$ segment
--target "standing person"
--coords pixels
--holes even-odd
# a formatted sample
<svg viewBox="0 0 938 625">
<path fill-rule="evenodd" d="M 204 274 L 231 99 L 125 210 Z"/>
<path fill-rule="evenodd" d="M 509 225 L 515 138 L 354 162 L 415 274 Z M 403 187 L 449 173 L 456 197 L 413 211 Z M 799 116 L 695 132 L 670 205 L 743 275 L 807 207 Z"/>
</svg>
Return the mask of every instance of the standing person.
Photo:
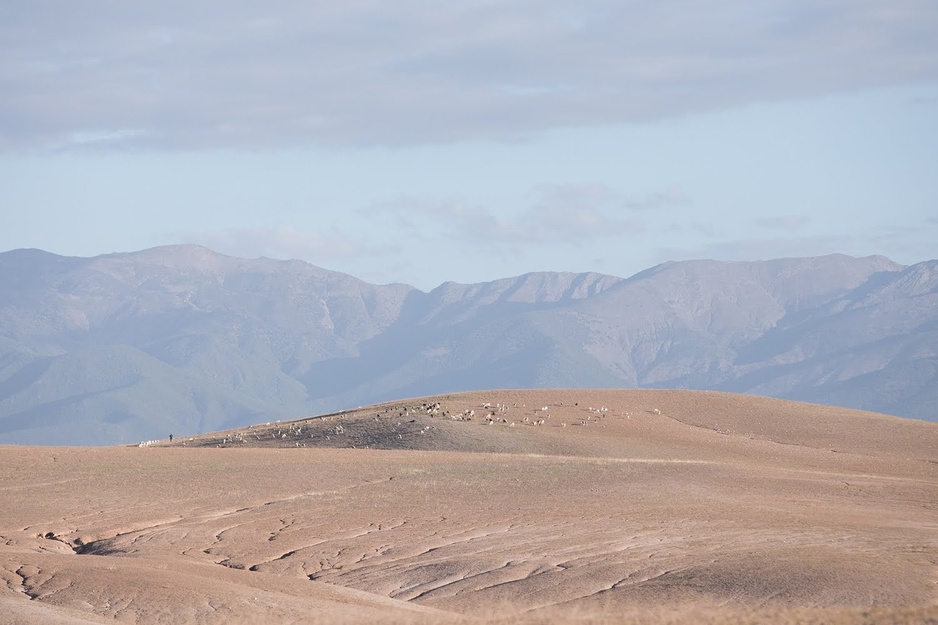
<svg viewBox="0 0 938 625">
<path fill-rule="evenodd" d="M 172 442 L 173 440 L 173 434 L 169 434 L 169 441 Z"/>
</svg>

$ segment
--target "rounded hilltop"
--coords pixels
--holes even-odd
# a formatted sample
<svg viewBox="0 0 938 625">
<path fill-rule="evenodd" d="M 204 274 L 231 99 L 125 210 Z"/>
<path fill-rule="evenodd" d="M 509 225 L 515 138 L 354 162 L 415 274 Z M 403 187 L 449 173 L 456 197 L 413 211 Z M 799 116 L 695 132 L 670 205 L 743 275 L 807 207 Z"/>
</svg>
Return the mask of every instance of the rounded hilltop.
<svg viewBox="0 0 938 625">
<path fill-rule="evenodd" d="M 176 438 L 171 446 L 235 448 L 338 448 L 511 453 L 611 457 L 631 457 L 673 454 L 690 459 L 723 459 L 751 455 L 783 458 L 798 452 L 808 462 L 812 455 L 825 462 L 836 453 L 842 461 L 850 457 L 922 459 L 937 458 L 936 424 L 849 409 L 748 395 L 706 391 L 630 389 L 532 389 L 475 391 L 397 400 L 298 420 L 269 422 L 218 432 Z M 784 445 L 786 454 L 777 455 Z"/>
<path fill-rule="evenodd" d="M 314 622 L 395 623 L 579 623 L 673 625 L 677 623 L 880 624 L 937 622 L 935 515 L 938 498 L 938 424 L 810 404 L 723 393 L 684 391 L 544 389 L 458 393 L 402 400 L 289 422 L 284 421 L 156 443 L 147 447 L 3 447 L 0 488 L 14 505 L 0 506 L 0 571 L 5 571 L 6 589 L 0 589 L 0 623 L 198 622 L 208 624 Z"/>
</svg>

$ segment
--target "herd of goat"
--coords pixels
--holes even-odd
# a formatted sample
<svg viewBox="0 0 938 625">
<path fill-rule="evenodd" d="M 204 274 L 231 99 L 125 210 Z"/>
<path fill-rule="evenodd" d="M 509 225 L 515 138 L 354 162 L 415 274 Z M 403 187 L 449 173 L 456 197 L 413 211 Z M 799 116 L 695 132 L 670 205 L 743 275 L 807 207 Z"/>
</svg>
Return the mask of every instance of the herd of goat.
<svg viewBox="0 0 938 625">
<path fill-rule="evenodd" d="M 474 408 L 465 408 L 459 411 L 450 411 L 439 401 L 426 401 L 416 404 L 390 404 L 378 409 L 371 417 L 371 421 L 389 423 L 399 439 L 403 439 L 403 433 L 396 430 L 416 422 L 416 417 L 429 417 L 444 418 L 456 421 L 476 421 L 489 426 L 502 425 L 512 428 L 519 426 L 544 426 L 549 424 L 551 406 L 546 404 L 530 409 L 524 404 L 516 404 L 482 402 Z M 294 442 L 296 447 L 306 446 L 305 440 L 323 437 L 327 440 L 340 439 L 347 434 L 352 423 L 356 424 L 356 431 L 360 431 L 362 422 L 357 410 L 349 410 L 281 424 L 279 421 L 223 433 L 180 439 L 177 444 L 185 446 L 190 443 L 223 447 L 255 442 Z M 606 406 L 579 408 L 578 402 L 573 404 L 580 416 L 569 424 L 584 427 L 600 421 L 610 411 Z M 406 433 L 427 434 L 431 429 L 431 425 L 420 425 L 419 428 L 411 428 Z M 167 442 L 162 440 L 147 440 L 139 443 L 138 447 L 148 447 Z M 555 419 L 554 425 L 565 428 L 569 423 Z M 631 418 L 631 413 L 623 412 L 624 418 Z M 657 408 L 650 412 L 661 414 Z M 563 402 L 555 407 L 564 407 Z M 564 412 L 569 414 L 569 405 Z"/>
</svg>

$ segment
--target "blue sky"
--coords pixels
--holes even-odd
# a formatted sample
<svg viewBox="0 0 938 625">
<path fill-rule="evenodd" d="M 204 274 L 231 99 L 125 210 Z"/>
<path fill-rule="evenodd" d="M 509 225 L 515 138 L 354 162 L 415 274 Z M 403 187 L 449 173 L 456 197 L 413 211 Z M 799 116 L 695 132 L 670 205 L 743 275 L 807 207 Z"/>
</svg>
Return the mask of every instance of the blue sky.
<svg viewBox="0 0 938 625">
<path fill-rule="evenodd" d="M 479 282 L 535 271 L 592 271 L 627 276 L 662 261 L 701 258 L 747 260 L 840 253 L 858 256 L 880 254 L 907 264 L 938 257 L 938 5 L 931 1 L 814 0 L 693 2 L 509 0 L 310 3 L 296 1 L 123 3 L 10 0 L 0 10 L 0 248 L 36 247 L 60 254 L 86 256 L 188 242 L 240 257 L 298 258 L 376 283 L 403 282 L 428 290 L 444 281 Z"/>
</svg>

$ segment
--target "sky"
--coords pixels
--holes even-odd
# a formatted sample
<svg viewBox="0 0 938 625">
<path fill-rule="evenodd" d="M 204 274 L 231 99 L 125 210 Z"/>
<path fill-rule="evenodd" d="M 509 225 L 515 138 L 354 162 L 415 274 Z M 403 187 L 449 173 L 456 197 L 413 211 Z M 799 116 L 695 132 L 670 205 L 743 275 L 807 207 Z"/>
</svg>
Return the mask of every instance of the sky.
<svg viewBox="0 0 938 625">
<path fill-rule="evenodd" d="M 5 0 L 0 7 L 0 251 L 31 247 L 69 256 L 90 256 L 192 242 L 231 256 L 303 260 L 374 283 L 404 282 L 427 291 L 446 281 L 476 283 L 538 271 L 598 272 L 625 277 L 664 261 L 706 258 L 735 261 L 830 254 L 883 255 L 905 265 L 938 257 L 938 4 L 932 0 L 718 0 L 707 4 L 689 0 L 503 0 L 307 2 L 298 0 L 234 1 Z"/>
</svg>

